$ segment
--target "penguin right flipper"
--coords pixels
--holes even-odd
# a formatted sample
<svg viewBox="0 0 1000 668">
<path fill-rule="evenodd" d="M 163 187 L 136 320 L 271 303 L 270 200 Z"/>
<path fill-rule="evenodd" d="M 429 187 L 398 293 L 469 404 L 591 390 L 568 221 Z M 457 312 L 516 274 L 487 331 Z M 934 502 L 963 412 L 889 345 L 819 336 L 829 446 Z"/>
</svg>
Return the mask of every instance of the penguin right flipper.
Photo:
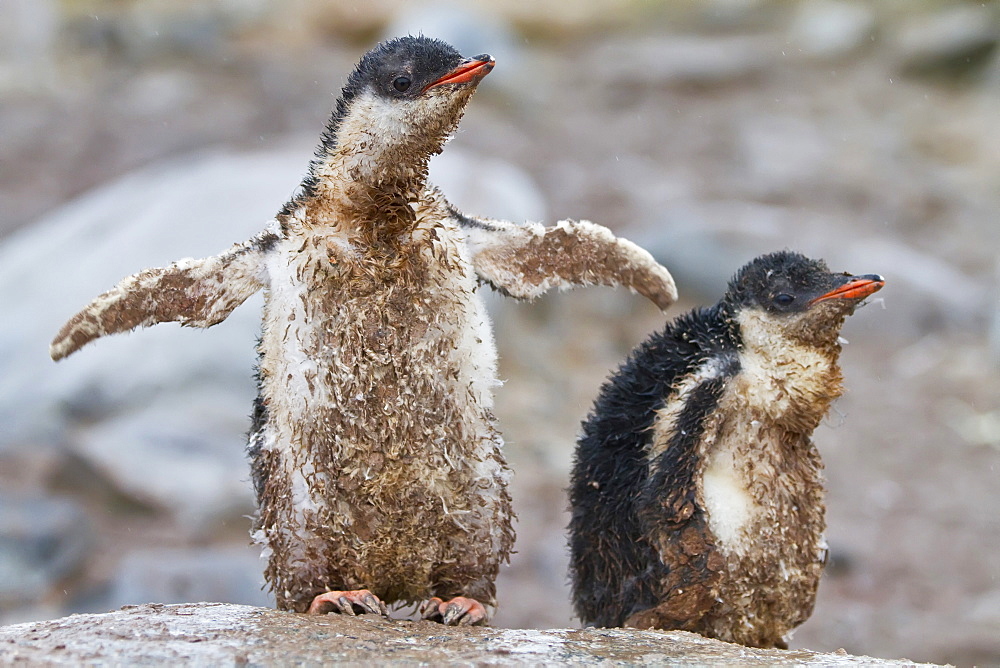
<svg viewBox="0 0 1000 668">
<path fill-rule="evenodd" d="M 653 607 L 632 613 L 625 621 L 625 626 L 698 631 L 703 617 L 715 606 L 726 558 L 719 550 L 698 497 L 697 480 L 704 467 L 697 447 L 718 405 L 727 383 L 739 370 L 738 358 L 729 354 L 707 359 L 673 386 L 675 393 L 668 397 L 651 429 L 649 474 L 636 499 L 636 511 L 646 541 L 653 546 L 663 566 L 659 602 Z"/>
<path fill-rule="evenodd" d="M 50 345 L 50 354 L 53 360 L 61 360 L 96 338 L 162 322 L 178 321 L 184 326 L 209 327 L 222 321 L 238 306 L 264 286 L 265 274 L 263 259 L 265 251 L 277 238 L 273 233 L 265 232 L 218 255 L 196 260 L 188 259 L 178 261 L 166 267 L 148 269 L 123 279 L 118 285 L 98 297 L 65 323 Z"/>
<path fill-rule="evenodd" d="M 733 357 L 712 355 L 710 338 L 697 332 L 686 339 L 659 332 L 641 345 L 604 386 L 584 427 L 576 453 L 571 486 L 571 568 L 574 602 L 578 616 L 590 625 L 693 630 L 714 605 L 724 560 L 715 545 L 696 493 L 699 464 L 697 445 L 730 377 L 738 370 Z"/>
<path fill-rule="evenodd" d="M 449 204 L 449 210 L 464 232 L 472 263 L 479 278 L 498 291 L 517 298 L 532 299 L 555 287 L 563 289 L 585 285 L 601 285 L 626 287 L 648 298 L 663 311 L 677 300 L 676 286 L 670 273 L 645 250 L 628 240 L 616 237 L 608 228 L 586 221 L 561 221 L 549 228 L 537 223 L 518 224 L 506 221 L 466 216 Z"/>
</svg>

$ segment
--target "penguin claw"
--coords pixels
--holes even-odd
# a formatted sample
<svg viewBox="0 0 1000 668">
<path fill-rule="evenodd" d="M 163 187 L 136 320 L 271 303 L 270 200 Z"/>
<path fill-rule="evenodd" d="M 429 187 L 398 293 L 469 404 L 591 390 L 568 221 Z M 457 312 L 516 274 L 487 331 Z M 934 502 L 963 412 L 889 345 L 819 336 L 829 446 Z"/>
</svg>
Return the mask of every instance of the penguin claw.
<svg viewBox="0 0 1000 668">
<path fill-rule="evenodd" d="M 420 614 L 423 619 L 435 621 L 451 626 L 471 626 L 485 623 L 487 615 L 485 607 L 475 599 L 459 596 L 446 602 L 436 596 L 425 601 L 420 608 Z"/>
<path fill-rule="evenodd" d="M 344 591 L 334 590 L 316 596 L 308 608 L 308 614 L 322 614 L 333 612 L 353 616 L 360 614 L 374 614 L 388 617 L 388 612 L 384 603 L 367 589 L 359 590 Z"/>
<path fill-rule="evenodd" d="M 419 613 L 422 619 L 434 621 L 440 614 L 439 609 L 443 601 L 437 597 L 433 597 L 424 601 L 419 608 Z"/>
</svg>

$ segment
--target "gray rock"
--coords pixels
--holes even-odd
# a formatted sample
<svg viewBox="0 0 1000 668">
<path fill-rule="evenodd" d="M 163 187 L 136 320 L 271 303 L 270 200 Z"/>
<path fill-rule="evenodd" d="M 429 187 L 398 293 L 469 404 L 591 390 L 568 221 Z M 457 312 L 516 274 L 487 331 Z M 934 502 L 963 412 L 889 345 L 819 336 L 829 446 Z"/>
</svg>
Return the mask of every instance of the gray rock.
<svg viewBox="0 0 1000 668">
<path fill-rule="evenodd" d="M 264 591 L 263 564 L 258 546 L 178 549 L 146 549 L 129 552 L 118 564 L 107 596 L 100 603 L 104 610 L 156 601 L 162 603 L 180 603 L 195 600 L 208 600 L 262 606 L 273 606 L 273 598 Z"/>
<path fill-rule="evenodd" d="M 789 39 L 792 45 L 807 55 L 818 58 L 831 59 L 844 57 L 871 42 L 876 26 L 875 14 L 871 5 L 858 2 L 838 0 L 812 0 L 799 4 L 789 30 Z"/>
<path fill-rule="evenodd" d="M 994 364 L 1000 367 L 1000 261 L 998 261 L 993 281 L 992 299 L 991 312 L 992 314 L 989 333 L 989 340 Z"/>
<path fill-rule="evenodd" d="M 941 9 L 931 14 L 920 14 L 906 17 L 891 34 L 889 42 L 901 69 L 910 73 L 925 74 L 964 75 L 985 64 L 990 54 L 995 51 L 1000 40 L 1000 18 L 994 5 L 963 3 Z"/>
<path fill-rule="evenodd" d="M 0 609 L 8 609 L 33 604 L 44 598 L 59 580 L 80 567 L 90 551 L 92 544 L 89 523 L 81 508 L 70 500 L 32 495 L 18 495 L 3 492 L 0 496 Z"/>
<path fill-rule="evenodd" d="M 598 70 L 593 75 L 596 80 L 607 81 L 613 85 L 630 84 L 644 87 L 679 85 L 714 86 L 734 83 L 746 78 L 757 76 L 767 68 L 780 54 L 774 50 L 770 39 L 752 36 L 700 37 L 684 35 L 667 35 L 663 36 L 621 39 L 607 42 L 598 47 Z"/>
<path fill-rule="evenodd" d="M 60 23 L 57 3 L 52 0 L 5 0 L 0 6 L 0 91 L 11 88 L 34 89 L 43 89 L 53 83 L 52 69 L 55 44 L 59 33 Z"/>
<path fill-rule="evenodd" d="M 199 59 L 206 60 L 226 56 L 225 43 L 242 29 L 258 27 L 270 19 L 267 0 L 241 0 L 241 2 L 209 3 L 144 3 L 120 5 L 105 2 L 97 9 L 81 14 L 71 27 L 76 39 L 89 47 L 120 52 L 128 60 L 133 62 L 182 55 L 187 56 L 196 55 Z"/>
<path fill-rule="evenodd" d="M 544 196 L 530 175 L 522 169 L 504 160 L 449 147 L 445 152 L 431 159 L 429 180 L 445 192 L 450 201 L 466 213 L 520 222 L 527 221 L 545 221 L 547 217 L 547 204 Z"/>
<path fill-rule="evenodd" d="M 28 443 L 56 443 L 68 437 L 67 430 L 78 421 L 71 407 L 85 405 L 99 414 L 118 414 L 148 403 L 152 394 L 187 393 L 208 379 L 222 388 L 233 388 L 245 395 L 250 384 L 254 338 L 259 328 L 259 301 L 242 306 L 224 323 L 207 331 L 181 330 L 175 325 L 162 325 L 135 336 L 119 336 L 106 339 L 57 365 L 48 358 L 48 343 L 63 322 L 86 303 L 125 276 L 147 267 L 163 265 L 180 258 L 211 255 L 259 231 L 294 188 L 309 156 L 308 143 L 302 149 L 258 154 L 213 153 L 184 158 L 146 168 L 75 200 L 37 224 L 9 238 L 0 249 L 0 290 L 6 313 L 0 327 L 0 421 L 5 427 L 0 436 L 0 449 Z"/>
<path fill-rule="evenodd" d="M 77 428 L 68 447 L 114 483 L 119 491 L 142 503 L 163 509 L 184 527 L 189 535 L 198 535 L 219 520 L 252 512 L 254 505 L 244 456 L 245 434 L 248 428 L 248 413 L 254 390 L 248 385 L 228 388 L 207 381 L 188 392 L 173 392 L 155 397 L 150 404 Z"/>
<path fill-rule="evenodd" d="M 795 114 L 769 113 L 765 114 L 750 114 L 740 119 L 738 127 L 737 150 L 742 165 L 740 184 L 753 199 L 769 199 L 788 196 L 801 188 L 822 183 L 829 164 L 832 151 L 830 138 L 816 122 Z"/>
<path fill-rule="evenodd" d="M 873 665 L 914 666 L 912 662 L 852 656 L 844 652 L 825 654 L 801 650 L 760 650 L 721 642 L 685 632 L 638 631 L 633 629 L 539 630 L 446 627 L 432 622 L 395 621 L 369 615 L 352 617 L 338 615 L 310 616 L 238 605 L 205 603 L 182 605 L 146 605 L 104 614 L 75 615 L 55 621 L 13 625 L 0 628 L 0 660 L 37 665 L 127 665 L 142 664 L 239 665 L 334 665 L 388 663 L 403 665 L 602 665 L 833 666 Z"/>
<path fill-rule="evenodd" d="M 773 9 L 766 0 L 703 0 L 695 5 L 705 30 L 713 31 L 736 30 L 747 30 L 762 25 L 767 25 L 772 19 Z"/>
</svg>

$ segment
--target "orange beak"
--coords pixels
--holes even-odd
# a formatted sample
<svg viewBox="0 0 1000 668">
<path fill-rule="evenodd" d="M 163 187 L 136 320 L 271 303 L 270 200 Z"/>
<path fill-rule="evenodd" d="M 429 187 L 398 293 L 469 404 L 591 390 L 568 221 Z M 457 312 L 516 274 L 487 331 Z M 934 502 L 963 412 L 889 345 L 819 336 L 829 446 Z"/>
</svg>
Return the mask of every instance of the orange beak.
<svg viewBox="0 0 1000 668">
<path fill-rule="evenodd" d="M 865 275 L 863 276 L 855 276 L 848 278 L 846 283 L 812 300 L 809 305 L 831 299 L 842 299 L 860 301 L 881 289 L 885 283 L 883 277 L 876 275 Z"/>
<path fill-rule="evenodd" d="M 427 85 L 424 89 L 424 91 L 440 85 L 451 84 L 466 83 L 472 81 L 477 81 L 485 76 L 492 70 L 495 65 L 495 60 L 488 55 L 482 55 L 463 62 L 453 70 L 437 80 Z"/>
</svg>

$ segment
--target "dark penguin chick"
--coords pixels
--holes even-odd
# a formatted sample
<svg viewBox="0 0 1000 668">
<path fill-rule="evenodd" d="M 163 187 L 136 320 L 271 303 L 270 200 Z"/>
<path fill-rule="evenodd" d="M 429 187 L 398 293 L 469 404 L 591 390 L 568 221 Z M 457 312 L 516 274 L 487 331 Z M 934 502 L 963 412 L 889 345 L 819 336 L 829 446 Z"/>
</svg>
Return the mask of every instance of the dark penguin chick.
<svg viewBox="0 0 1000 668">
<path fill-rule="evenodd" d="M 637 347 L 602 389 L 579 439 L 572 475 L 570 539 L 573 597 L 577 615 L 588 625 L 689 630 L 727 641 L 762 647 L 784 647 L 786 634 L 810 616 L 826 555 L 822 463 L 810 436 L 841 391 L 839 330 L 860 301 L 883 287 L 882 277 L 830 273 L 824 263 L 787 251 L 756 258 L 737 273 L 719 304 L 684 314 Z"/>
<path fill-rule="evenodd" d="M 422 37 L 406 37 L 382 43 L 363 57 L 344 88 L 301 189 L 261 234 L 216 256 L 140 272 L 94 300 L 64 326 L 51 345 L 53 359 L 63 358 L 97 337 L 170 320 L 194 327 L 214 326 L 258 289 L 266 293 L 259 353 L 259 385 L 248 449 L 259 508 L 253 535 L 269 559 L 265 575 L 281 610 L 385 613 L 385 603 L 420 603 L 423 616 L 449 623 L 480 623 L 495 603 L 495 580 L 500 564 L 508 559 L 514 539 L 507 469 L 493 413 L 497 358 L 486 311 L 477 289 L 482 282 L 517 298 L 531 298 L 555 287 L 594 284 L 627 286 L 665 308 L 677 297 L 671 277 L 648 253 L 593 223 L 563 221 L 552 227 L 469 217 L 460 213 L 426 182 L 428 161 L 453 133 L 475 88 L 495 64 L 488 54 L 466 59 L 444 42 Z"/>
</svg>

